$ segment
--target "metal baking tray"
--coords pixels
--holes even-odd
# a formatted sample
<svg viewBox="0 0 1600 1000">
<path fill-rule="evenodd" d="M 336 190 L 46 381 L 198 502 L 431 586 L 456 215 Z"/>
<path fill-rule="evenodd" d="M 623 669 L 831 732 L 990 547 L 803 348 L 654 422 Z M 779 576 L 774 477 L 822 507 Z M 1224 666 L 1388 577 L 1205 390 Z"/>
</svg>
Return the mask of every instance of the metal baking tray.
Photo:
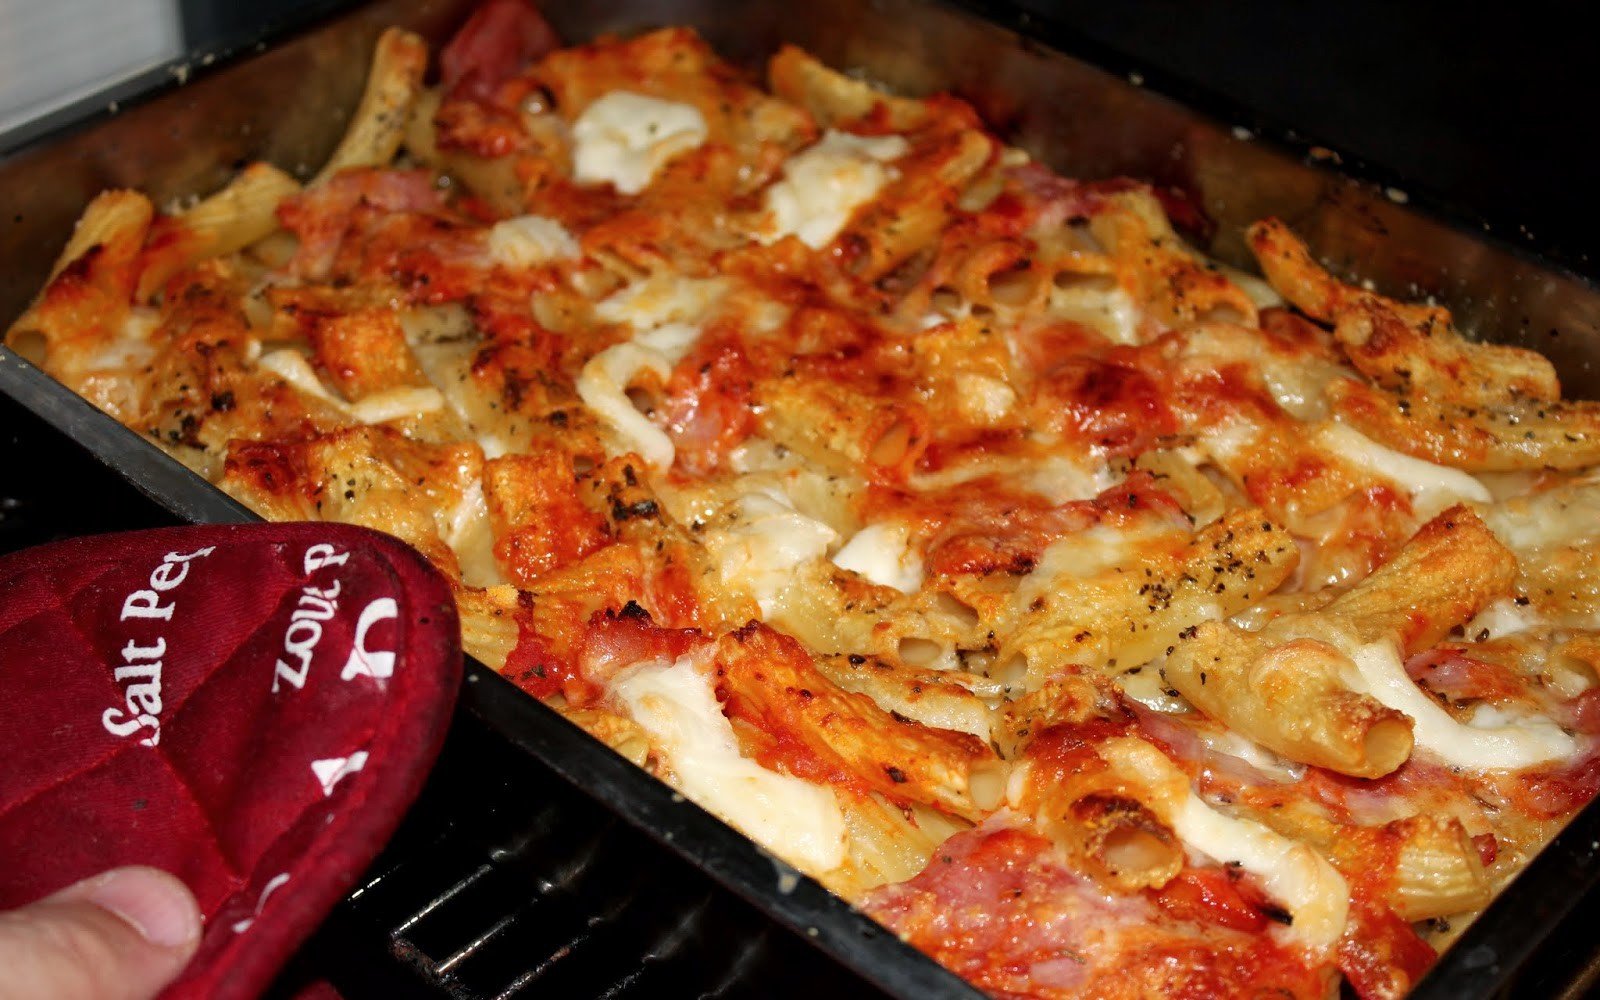
<svg viewBox="0 0 1600 1000">
<path fill-rule="evenodd" d="M 1483 237 L 1486 220 L 1450 216 L 1391 176 L 1340 172 L 1338 155 L 1166 78 L 1157 67 L 1132 65 L 1057 24 L 1004 3 L 944 3 L 937 0 L 818 0 L 804 5 L 746 0 L 593 0 L 545 6 L 551 22 L 568 42 L 668 24 L 691 24 L 732 61 L 755 68 L 781 41 L 802 45 L 824 60 L 912 94 L 948 89 L 970 100 L 995 130 L 1064 174 L 1085 179 L 1126 175 L 1181 189 L 1214 225 L 1204 247 L 1227 263 L 1251 267 L 1240 233 L 1251 220 L 1274 214 L 1288 221 L 1336 271 L 1359 276 L 1396 295 L 1432 297 L 1451 307 L 1466 330 L 1488 339 L 1534 347 L 1553 359 L 1570 396 L 1600 397 L 1600 291 L 1542 259 L 1528 240 L 1512 246 Z M 372 43 L 383 26 L 400 23 L 438 42 L 465 19 L 473 0 L 382 0 L 352 10 L 350 3 L 320 3 L 304 20 L 163 66 L 0 138 L 0 323 L 24 310 L 85 204 L 106 187 L 140 187 L 161 202 L 217 188 L 243 163 L 263 158 L 308 176 L 331 152 L 360 91 Z M 480 665 L 469 663 L 462 699 L 464 711 L 614 813 L 881 989 L 897 996 L 973 996 L 973 990 L 806 878 L 788 893 L 785 866 Z M 1600 969 L 1592 942 L 1566 932 L 1600 908 L 1600 803 L 1592 803 L 1478 919 L 1412 994 L 1417 997 L 1580 995 Z M 254 515 L 6 350 L 0 348 L 0 391 L 47 421 L 173 514 L 189 521 L 237 521 Z"/>
</svg>

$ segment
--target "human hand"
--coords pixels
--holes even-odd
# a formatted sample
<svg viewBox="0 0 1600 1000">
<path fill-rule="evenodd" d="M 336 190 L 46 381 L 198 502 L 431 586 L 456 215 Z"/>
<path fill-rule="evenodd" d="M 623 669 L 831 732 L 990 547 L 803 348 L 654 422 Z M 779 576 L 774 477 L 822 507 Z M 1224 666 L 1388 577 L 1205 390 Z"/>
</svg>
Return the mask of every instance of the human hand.
<svg viewBox="0 0 1600 1000">
<path fill-rule="evenodd" d="M 48 998 L 61 1000 L 149 1000 L 177 976 L 192 957 L 201 939 L 201 916 L 189 888 L 173 876 L 152 867 L 126 867 L 95 875 L 34 903 L 0 915 L 0 1000 Z"/>
</svg>

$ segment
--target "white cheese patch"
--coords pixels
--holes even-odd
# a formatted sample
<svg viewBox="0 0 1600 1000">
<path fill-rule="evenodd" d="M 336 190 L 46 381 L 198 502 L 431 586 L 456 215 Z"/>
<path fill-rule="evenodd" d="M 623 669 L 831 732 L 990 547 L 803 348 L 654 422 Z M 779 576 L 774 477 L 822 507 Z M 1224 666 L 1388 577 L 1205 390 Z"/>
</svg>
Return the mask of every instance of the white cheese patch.
<svg viewBox="0 0 1600 1000">
<path fill-rule="evenodd" d="M 280 348 L 264 354 L 259 360 L 258 367 L 276 375 L 298 391 L 328 403 L 364 424 L 374 424 L 428 414 L 445 408 L 446 402 L 441 393 L 434 387 L 399 387 L 374 393 L 353 404 L 347 403 L 332 392 L 320 379 L 308 359 L 292 348 Z"/>
<path fill-rule="evenodd" d="M 483 451 L 486 459 L 499 458 L 512 452 L 512 446 L 501 436 L 492 432 L 482 432 L 477 434 L 475 439 Z"/>
<path fill-rule="evenodd" d="M 1272 285 L 1259 276 L 1243 271 L 1215 260 L 1207 258 L 1207 264 L 1222 274 L 1245 294 L 1258 309 L 1266 309 L 1285 305 L 1285 301 Z"/>
<path fill-rule="evenodd" d="M 1351 687 L 1412 718 L 1415 744 L 1442 758 L 1449 765 L 1477 770 L 1496 769 L 1519 769 L 1572 756 L 1579 749 L 1576 741 L 1551 720 L 1535 714 L 1513 720 L 1497 713 L 1463 726 L 1418 687 L 1405 672 L 1394 643 L 1386 640 L 1359 647 L 1349 654 L 1358 676 L 1346 678 Z"/>
<path fill-rule="evenodd" d="M 1280 940 L 1318 951 L 1333 947 L 1343 934 L 1348 914 L 1349 888 L 1342 876 L 1311 846 L 1280 834 L 1259 823 L 1222 814 L 1195 794 L 1187 777 L 1164 753 L 1140 738 L 1120 738 L 1107 745 L 1105 754 L 1119 770 L 1156 793 L 1149 802 L 1190 850 L 1219 863 L 1236 864 L 1255 878 L 1268 896 L 1290 912 L 1292 923 L 1273 932 Z"/>
<path fill-rule="evenodd" d="M 351 414 L 362 423 L 373 424 L 423 415 L 443 409 L 445 405 L 444 398 L 436 388 L 429 387 L 397 387 L 368 395 L 349 407 Z"/>
<path fill-rule="evenodd" d="M 575 179 L 584 184 L 610 183 L 622 194 L 635 195 L 650 185 L 658 171 L 674 158 L 700 147 L 709 133 L 703 114 L 692 105 L 668 101 L 629 91 L 614 91 L 591 103 L 573 124 Z"/>
<path fill-rule="evenodd" d="M 488 250 L 491 261 L 495 264 L 510 269 L 526 269 L 554 261 L 578 258 L 581 252 L 578 242 L 559 221 L 538 215 L 524 215 L 496 222 L 488 233 Z"/>
<path fill-rule="evenodd" d="M 1277 932 L 1279 937 L 1319 951 L 1334 946 L 1343 934 L 1348 915 L 1349 887 L 1341 875 L 1310 846 L 1283 836 L 1258 823 L 1221 814 L 1190 791 L 1171 817 L 1172 829 L 1187 846 L 1221 863 L 1236 863 L 1256 878 L 1267 895 L 1289 910 L 1293 923 Z"/>
<path fill-rule="evenodd" d="M 1118 288 L 1106 297 L 1102 309 L 1107 321 L 1106 329 L 1117 343 L 1133 345 L 1139 343 L 1138 328 L 1138 312 L 1133 299 L 1124 289 Z"/>
<path fill-rule="evenodd" d="M 1013 763 L 1006 784 L 1006 805 L 1013 810 L 1021 810 L 1029 795 L 1029 785 L 1032 775 L 1033 766 L 1030 760 L 1023 758 Z"/>
<path fill-rule="evenodd" d="M 745 493 L 733 504 L 729 523 L 704 531 L 703 540 L 716 562 L 723 584 L 753 596 L 766 616 L 776 611 L 781 593 L 790 585 L 795 567 L 823 556 L 839 536 L 830 526 L 797 512 L 787 498 L 768 491 Z"/>
<path fill-rule="evenodd" d="M 595 315 L 603 321 L 628 325 L 636 331 L 644 331 L 671 324 L 703 325 L 710 317 L 713 310 L 729 289 L 729 283 L 721 278 L 693 279 L 662 274 L 626 286 L 595 305 Z"/>
<path fill-rule="evenodd" d="M 1057 505 L 1092 498 L 1118 484 L 1124 478 L 1104 463 L 1085 463 L 1064 455 L 1052 455 L 1026 463 L 1024 480 L 1028 488 Z"/>
<path fill-rule="evenodd" d="M 758 235 L 762 242 L 771 243 L 791 234 L 815 250 L 831 244 L 859 207 L 872 200 L 892 177 L 890 162 L 904 155 L 910 147 L 901 136 L 864 137 L 829 129 L 821 140 L 787 160 L 782 178 L 768 187 L 764 201 L 769 217 L 768 227 Z"/>
<path fill-rule="evenodd" d="M 980 454 L 934 472 L 913 472 L 909 483 L 916 491 L 929 492 L 947 489 L 987 476 L 997 476 L 1019 484 L 1057 505 L 1091 498 L 1121 482 L 1122 477 L 1103 464 L 1082 463 L 1069 456 L 1055 454 L 1043 456 L 985 455 Z"/>
<path fill-rule="evenodd" d="M 153 337 L 161 322 L 160 310 L 135 305 L 130 308 L 117 335 L 94 348 L 84 362 L 84 370 L 108 370 L 122 372 L 143 367 L 154 357 Z"/>
<path fill-rule="evenodd" d="M 729 288 L 722 279 L 688 279 L 659 276 L 631 284 L 597 304 L 594 311 L 599 320 L 630 326 L 635 332 L 633 341 L 611 346 L 587 361 L 576 383 L 580 398 L 616 431 L 623 451 L 636 451 L 648 464 L 665 470 L 675 460 L 675 448 L 668 435 L 637 410 L 625 393 L 639 372 L 649 370 L 664 379 L 700 337 L 701 326 Z"/>
<path fill-rule="evenodd" d="M 1016 394 L 1003 380 L 979 374 L 965 373 L 956 376 L 954 381 L 957 403 L 964 416 L 976 421 L 992 423 L 1002 419 L 1011 411 L 1016 402 Z"/>
<path fill-rule="evenodd" d="M 495 539 L 488 514 L 486 500 L 481 479 L 474 478 L 469 484 L 454 508 L 442 514 L 441 536 L 457 556 L 464 584 L 474 587 L 487 587 L 505 583 L 493 554 Z"/>
<path fill-rule="evenodd" d="M 1548 624 L 1542 615 L 1529 605 L 1518 605 L 1512 598 L 1500 598 L 1485 606 L 1475 618 L 1465 626 L 1465 634 L 1475 639 L 1487 631 L 1483 639 L 1493 641 L 1507 636 L 1538 630 Z"/>
<path fill-rule="evenodd" d="M 1460 500 L 1488 503 L 1493 499 L 1488 489 L 1468 473 L 1421 460 L 1378 444 L 1348 425 L 1329 422 L 1321 425 L 1316 432 L 1317 441 L 1323 447 L 1359 467 L 1396 483 L 1409 493 L 1418 512 L 1436 512 Z"/>
<path fill-rule="evenodd" d="M 129 310 L 116 334 L 85 350 L 67 365 L 60 374 L 70 373 L 80 392 L 102 410 L 125 421 L 143 408 L 143 401 L 150 388 L 149 379 L 138 377 L 138 373 L 147 372 L 156 352 L 151 340 L 160 323 L 160 311 L 135 305 Z M 24 353 L 34 357 L 32 350 L 24 349 Z"/>
<path fill-rule="evenodd" d="M 1143 565 L 1148 544 L 1163 539 L 1175 541 L 1189 536 L 1186 531 L 1166 524 L 1143 522 L 1126 528 L 1115 528 L 1099 525 L 1063 537 L 1048 545 L 1030 576 L 1045 580 L 1054 580 L 1064 577 L 1089 579 L 1119 567 L 1129 568 Z"/>
<path fill-rule="evenodd" d="M 1600 535 L 1600 487 L 1593 482 L 1598 470 L 1565 486 L 1526 496 L 1519 496 L 1488 508 L 1482 515 L 1499 538 L 1522 558 L 1543 547 L 1586 541 Z M 1547 553 L 1532 558 L 1548 557 Z"/>
<path fill-rule="evenodd" d="M 672 771 L 675 787 L 691 800 L 714 813 L 787 862 L 813 875 L 839 867 L 845 860 L 845 820 L 831 789 L 766 769 L 740 755 L 734 731 L 715 698 L 709 680 L 686 658 L 669 665 L 662 661 L 637 665 L 619 674 L 608 687 L 611 697 L 649 734 Z"/>
<path fill-rule="evenodd" d="M 1144 666 L 1135 673 L 1131 671 L 1117 675 L 1115 679 L 1126 695 L 1154 711 L 1171 714 L 1182 714 L 1193 710 L 1192 706 L 1180 695 L 1173 693 L 1154 666 Z"/>
<path fill-rule="evenodd" d="M 1282 757 L 1257 743 L 1231 730 L 1197 729 L 1197 735 L 1203 744 L 1212 752 L 1237 758 L 1266 775 L 1278 781 L 1291 782 L 1300 780 L 1305 775 L 1306 765 Z"/>
<path fill-rule="evenodd" d="M 1139 343 L 1139 313 L 1133 298 L 1120 286 L 1103 288 L 1093 284 L 1082 284 L 1062 288 L 1052 286 L 1049 297 L 1049 310 L 1052 316 L 1078 321 L 1090 326 L 1117 344 L 1130 345 Z"/>
<path fill-rule="evenodd" d="M 752 436 L 733 448 L 729 454 L 728 463 L 730 468 L 739 475 L 764 472 L 786 472 L 801 466 L 804 462 L 798 454 L 764 437 Z"/>
<path fill-rule="evenodd" d="M 861 528 L 832 558 L 834 565 L 857 573 L 876 584 L 887 586 L 908 594 L 918 592 L 924 579 L 922 556 L 912 547 L 910 532 L 906 524 L 880 523 Z"/>
<path fill-rule="evenodd" d="M 281 348 L 266 353 L 258 360 L 258 367 L 275 374 L 295 389 L 307 395 L 326 401 L 341 409 L 347 405 L 332 393 L 321 381 L 309 361 L 299 352 L 290 348 Z"/>
<path fill-rule="evenodd" d="M 671 323 L 637 334 L 634 339 L 634 343 L 661 356 L 671 365 L 676 365 L 697 341 L 701 332 L 700 328 L 680 323 Z"/>
<path fill-rule="evenodd" d="M 746 334 L 763 336 L 777 333 L 784 328 L 792 314 L 792 309 L 784 303 L 762 295 L 747 296 L 741 303 L 740 321 Z"/>
<path fill-rule="evenodd" d="M 1297 419 L 1308 422 L 1320 421 L 1327 416 L 1326 388 L 1335 378 L 1345 377 L 1345 370 L 1332 362 L 1311 357 L 1289 359 L 1273 355 L 1260 359 L 1260 369 L 1267 389 L 1279 406 Z"/>
<path fill-rule="evenodd" d="M 1204 434 L 1198 441 L 1199 449 L 1207 457 L 1220 463 L 1228 463 L 1237 457 L 1251 446 L 1261 434 L 1260 428 L 1245 420 L 1233 420 L 1215 428 Z M 1194 464 L 1204 464 L 1198 460 Z"/>
<path fill-rule="evenodd" d="M 622 451 L 634 451 L 648 464 L 657 469 L 669 469 L 675 458 L 675 448 L 671 439 L 636 408 L 625 392 L 641 371 L 652 371 L 664 379 L 670 375 L 672 362 L 660 353 L 634 343 L 622 343 L 611 346 L 592 357 L 584 366 L 576 382 L 578 394 L 586 406 L 610 425 L 617 435 Z"/>
</svg>

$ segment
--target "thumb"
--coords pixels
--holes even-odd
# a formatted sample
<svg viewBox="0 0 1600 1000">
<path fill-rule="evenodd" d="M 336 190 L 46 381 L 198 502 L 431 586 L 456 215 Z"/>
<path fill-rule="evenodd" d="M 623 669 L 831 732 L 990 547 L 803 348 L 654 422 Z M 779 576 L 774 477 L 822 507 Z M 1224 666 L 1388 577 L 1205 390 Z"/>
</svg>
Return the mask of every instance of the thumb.
<svg viewBox="0 0 1600 1000">
<path fill-rule="evenodd" d="M 50 997 L 62 1000 L 149 1000 L 177 976 L 198 948 L 202 921 L 194 897 L 182 882 L 161 870 L 145 867 L 126 867 L 93 876 L 33 904 L 0 915 L 0 999 Z"/>
</svg>

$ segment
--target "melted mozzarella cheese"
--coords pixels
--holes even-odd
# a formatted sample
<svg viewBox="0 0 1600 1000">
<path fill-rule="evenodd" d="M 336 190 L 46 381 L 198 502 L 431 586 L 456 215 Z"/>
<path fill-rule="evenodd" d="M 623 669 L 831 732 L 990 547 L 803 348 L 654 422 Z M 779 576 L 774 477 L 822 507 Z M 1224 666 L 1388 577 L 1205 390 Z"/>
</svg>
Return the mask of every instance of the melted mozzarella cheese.
<svg viewBox="0 0 1600 1000">
<path fill-rule="evenodd" d="M 1316 433 L 1319 444 L 1355 465 L 1398 484 L 1408 493 L 1419 510 L 1438 511 L 1460 500 L 1488 503 L 1493 499 L 1487 488 L 1468 473 L 1421 460 L 1378 444 L 1348 425 L 1330 422 L 1322 424 Z"/>
<path fill-rule="evenodd" d="M 710 317 L 712 311 L 728 291 L 728 282 L 721 279 L 695 279 L 660 275 L 625 286 L 596 305 L 594 314 L 603 321 L 628 325 L 637 331 L 644 331 L 671 324 L 703 325 Z"/>
<path fill-rule="evenodd" d="M 905 139 L 899 136 L 863 137 L 830 129 L 819 142 L 787 160 L 783 177 L 766 189 L 765 206 L 770 218 L 768 227 L 758 237 L 767 244 L 792 234 L 814 250 L 830 245 L 858 208 L 873 199 L 892 176 L 888 163 L 905 154 L 909 147 Z"/>
<path fill-rule="evenodd" d="M 1596 473 L 1591 472 L 1587 478 L 1565 486 L 1526 496 L 1519 496 L 1488 508 L 1483 516 L 1495 534 L 1521 557 L 1545 546 L 1565 545 L 1594 538 L 1600 531 L 1600 488 L 1592 480 Z"/>
<path fill-rule="evenodd" d="M 634 343 L 614 344 L 591 358 L 584 366 L 576 382 L 578 394 L 586 406 L 609 424 L 617 434 L 622 452 L 635 451 L 647 464 L 659 469 L 670 468 L 675 458 L 675 448 L 670 438 L 634 406 L 625 392 L 639 372 L 649 370 L 664 379 L 670 375 L 672 362 L 660 353 Z"/>
<path fill-rule="evenodd" d="M 1105 463 L 1086 463 L 1064 455 L 1051 455 L 1044 458 L 1027 462 L 1024 477 L 1027 487 L 1056 505 L 1092 498 L 1121 482 L 1123 477 Z"/>
<path fill-rule="evenodd" d="M 635 195 L 649 186 L 658 171 L 673 159 L 700 146 L 709 134 L 704 115 L 692 105 L 668 101 L 628 91 L 612 91 L 589 105 L 573 125 L 575 179 L 586 184 L 611 183 L 620 194 Z"/>
<path fill-rule="evenodd" d="M 1049 300 L 1050 313 L 1060 318 L 1078 321 L 1095 329 L 1117 344 L 1128 345 L 1138 344 L 1139 314 L 1133 297 L 1120 287 L 1102 288 L 1091 284 L 1070 286 L 1066 288 L 1052 287 Z"/>
<path fill-rule="evenodd" d="M 1086 464 L 1065 455 L 1028 456 L 992 455 L 980 453 L 952 463 L 945 468 L 932 472 L 913 471 L 909 481 L 913 489 L 923 493 L 947 489 L 987 476 L 1000 477 L 1019 484 L 1055 504 L 1062 504 L 1093 497 L 1117 484 L 1122 478 L 1105 464 Z"/>
<path fill-rule="evenodd" d="M 341 409 L 345 409 L 345 403 L 334 395 L 320 380 L 306 357 L 292 348 L 281 348 L 266 353 L 258 360 L 258 367 L 278 376 L 296 390 L 332 404 Z"/>
<path fill-rule="evenodd" d="M 674 365 L 683 358 L 698 339 L 701 331 L 698 327 L 680 323 L 670 323 L 641 333 L 635 336 L 634 343 L 659 355 L 667 361 L 669 365 Z"/>
<path fill-rule="evenodd" d="M 1485 606 L 1475 618 L 1465 626 L 1465 634 L 1474 637 L 1482 635 L 1483 639 L 1491 641 L 1508 636 L 1540 629 L 1548 625 L 1543 616 L 1529 605 L 1519 605 L 1511 598 L 1500 598 Z"/>
<path fill-rule="evenodd" d="M 1292 916 L 1293 923 L 1279 932 L 1279 936 L 1312 949 L 1330 948 L 1342 937 L 1348 914 L 1349 888 L 1342 876 L 1310 846 L 1283 836 L 1258 823 L 1224 815 L 1190 792 L 1172 815 L 1172 829 L 1186 845 L 1219 862 L 1235 863 L 1255 877 L 1268 896 L 1283 905 Z"/>
<path fill-rule="evenodd" d="M 957 403 L 964 416 L 976 421 L 992 423 L 1004 418 L 1012 409 L 1016 402 L 1016 394 L 1004 381 L 988 376 L 968 373 L 958 375 L 954 380 Z"/>
<path fill-rule="evenodd" d="M 1214 861 L 1237 865 L 1256 878 L 1267 895 L 1290 912 L 1293 923 L 1274 932 L 1289 943 L 1320 951 L 1332 947 L 1342 937 L 1348 915 L 1349 887 L 1341 875 L 1311 846 L 1279 834 L 1259 822 L 1223 815 L 1195 794 L 1186 775 L 1157 748 L 1139 738 L 1119 738 L 1105 745 L 1107 759 L 1130 779 L 1153 790 L 1152 803 L 1186 847 Z"/>
<path fill-rule="evenodd" d="M 1575 740 L 1549 719 L 1534 714 L 1515 720 L 1500 714 L 1477 717 L 1469 724 L 1459 723 L 1407 676 L 1394 644 L 1388 640 L 1361 646 L 1349 654 L 1358 675 L 1347 679 L 1353 689 L 1370 695 L 1387 707 L 1401 712 L 1413 719 L 1415 744 L 1430 751 L 1452 766 L 1474 769 L 1519 769 L 1572 756 L 1579 748 Z"/>
<path fill-rule="evenodd" d="M 1257 743 L 1231 730 L 1215 730 L 1208 728 L 1197 730 L 1198 737 L 1208 750 L 1236 758 L 1274 779 L 1285 782 L 1299 781 L 1305 775 L 1306 765 L 1282 757 Z"/>
<path fill-rule="evenodd" d="M 1157 712 L 1172 714 L 1180 714 L 1194 710 L 1187 700 L 1170 688 L 1154 666 L 1145 666 L 1135 671 L 1130 671 L 1117 675 L 1115 679 L 1125 694 L 1132 699 Z"/>
<path fill-rule="evenodd" d="M 1101 308 L 1106 320 L 1107 330 L 1117 343 L 1132 345 L 1139 343 L 1138 330 L 1138 313 L 1133 298 L 1123 289 L 1119 288 L 1107 296 Z"/>
<path fill-rule="evenodd" d="M 347 403 L 332 393 L 323 383 L 306 357 L 297 351 L 289 348 L 282 348 L 267 353 L 259 359 L 258 367 L 276 375 L 298 391 L 325 401 L 364 424 L 374 424 L 428 414 L 443 409 L 447 403 L 441 393 L 434 387 L 398 387 L 374 393 L 352 404 Z"/>
<path fill-rule="evenodd" d="M 576 258 L 581 254 L 579 244 L 559 221 L 538 215 L 524 215 L 496 222 L 488 233 L 488 250 L 491 261 L 500 266 L 513 269 L 535 267 L 552 261 Z"/>
<path fill-rule="evenodd" d="M 675 448 L 668 435 L 637 410 L 625 393 L 638 373 L 649 369 L 664 379 L 698 340 L 703 323 L 727 291 L 727 283 L 719 279 L 686 279 L 661 276 L 630 284 L 596 305 L 595 314 L 601 321 L 629 325 L 635 332 L 632 341 L 611 346 L 587 361 L 576 383 L 580 398 L 618 433 L 623 451 L 634 451 L 655 468 L 669 468 L 675 459 Z"/>
<path fill-rule="evenodd" d="M 787 472 L 803 467 L 804 461 L 798 454 L 764 437 L 752 436 L 733 448 L 729 453 L 728 466 L 739 475 L 767 472 Z"/>
<path fill-rule="evenodd" d="M 486 587 L 502 584 L 504 579 L 495 560 L 493 550 L 495 541 L 481 479 L 473 478 L 455 507 L 444 514 L 441 535 L 456 555 L 464 583 L 472 587 Z"/>
<path fill-rule="evenodd" d="M 161 311 L 147 307 L 135 306 L 130 308 L 116 336 L 97 346 L 88 357 L 84 365 L 87 370 L 129 371 L 143 367 L 154 357 L 155 351 L 152 340 L 161 323 Z"/>
<path fill-rule="evenodd" d="M 839 867 L 845 860 L 845 821 L 832 790 L 766 769 L 740 755 L 734 731 L 718 705 L 709 680 L 686 658 L 669 665 L 662 661 L 637 665 L 616 676 L 608 691 L 632 719 L 649 734 L 672 771 L 673 785 L 690 799 L 731 824 L 788 863 L 814 875 Z"/>
<path fill-rule="evenodd" d="M 429 387 L 398 387 L 371 394 L 351 405 L 349 409 L 354 418 L 366 424 L 373 424 L 423 415 L 443 409 L 445 405 L 444 398 L 436 388 Z"/>
<path fill-rule="evenodd" d="M 887 586 L 908 594 L 917 592 L 923 583 L 923 561 L 921 555 L 912 547 L 909 529 L 904 524 L 880 523 L 861 528 L 834 556 L 832 562 L 841 568 L 855 572 L 876 584 Z"/>
<path fill-rule="evenodd" d="M 789 586 L 797 566 L 823 556 L 839 536 L 830 526 L 797 512 L 787 498 L 774 491 L 759 491 L 743 494 L 733 505 L 727 524 L 703 532 L 704 542 L 714 557 L 723 584 L 753 596 L 768 617 L 777 609 L 781 593 Z"/>
<path fill-rule="evenodd" d="M 1312 422 L 1324 419 L 1327 415 L 1326 388 L 1333 380 L 1345 376 L 1345 370 L 1332 362 L 1311 357 L 1289 359 L 1274 354 L 1261 360 L 1260 369 L 1267 389 L 1279 406 L 1298 420 Z"/>
<path fill-rule="evenodd" d="M 1207 456 L 1216 461 L 1226 463 L 1236 458 L 1253 445 L 1262 432 L 1258 427 L 1246 420 L 1233 420 L 1210 430 L 1199 439 L 1198 444 L 1201 451 Z"/>
<path fill-rule="evenodd" d="M 1207 257 L 1207 264 L 1222 274 L 1245 294 L 1258 309 L 1264 309 L 1283 306 L 1286 302 L 1273 286 L 1262 278 Z"/>
<path fill-rule="evenodd" d="M 1188 538 L 1187 532 L 1166 524 L 1143 522 L 1132 526 L 1115 528 L 1099 525 L 1060 538 L 1047 547 L 1030 577 L 1035 576 L 1045 581 L 1067 577 L 1089 579 L 1119 567 L 1134 567 L 1143 564 L 1148 545 L 1163 541 L 1175 541 Z"/>
</svg>

